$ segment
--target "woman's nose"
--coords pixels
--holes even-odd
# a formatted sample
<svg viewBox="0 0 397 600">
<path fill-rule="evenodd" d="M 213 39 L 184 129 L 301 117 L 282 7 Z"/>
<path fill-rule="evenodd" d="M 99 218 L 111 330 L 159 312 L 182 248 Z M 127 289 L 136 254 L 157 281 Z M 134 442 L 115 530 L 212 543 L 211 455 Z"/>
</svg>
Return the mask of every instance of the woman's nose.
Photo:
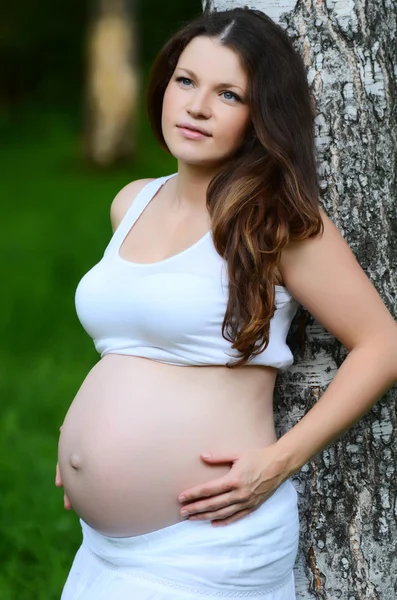
<svg viewBox="0 0 397 600">
<path fill-rule="evenodd" d="M 192 99 L 187 108 L 188 113 L 195 117 L 203 117 L 208 118 L 211 114 L 211 109 L 207 97 L 202 94 L 201 95 L 197 95 Z"/>
</svg>

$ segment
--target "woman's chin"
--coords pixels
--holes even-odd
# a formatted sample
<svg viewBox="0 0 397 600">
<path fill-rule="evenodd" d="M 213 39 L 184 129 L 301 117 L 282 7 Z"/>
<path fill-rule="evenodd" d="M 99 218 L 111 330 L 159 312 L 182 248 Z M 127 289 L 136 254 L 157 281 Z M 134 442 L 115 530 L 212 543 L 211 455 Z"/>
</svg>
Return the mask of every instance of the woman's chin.
<svg viewBox="0 0 397 600">
<path fill-rule="evenodd" d="M 178 160 L 179 164 L 183 164 L 206 168 L 213 169 L 227 162 L 228 157 L 222 156 L 209 157 L 208 155 L 204 155 L 204 153 L 192 152 L 187 152 L 170 149 L 171 154 Z"/>
</svg>

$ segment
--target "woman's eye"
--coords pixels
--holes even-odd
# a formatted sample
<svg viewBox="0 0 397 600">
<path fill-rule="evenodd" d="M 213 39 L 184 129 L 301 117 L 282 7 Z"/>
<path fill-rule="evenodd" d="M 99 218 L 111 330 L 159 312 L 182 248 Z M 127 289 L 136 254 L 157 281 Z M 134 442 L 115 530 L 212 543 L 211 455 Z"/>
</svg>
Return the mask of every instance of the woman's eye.
<svg viewBox="0 0 397 600">
<path fill-rule="evenodd" d="M 176 81 L 185 84 L 185 82 L 191 83 L 191 80 L 185 77 L 177 77 Z"/>
<path fill-rule="evenodd" d="M 226 97 L 227 100 L 233 99 L 237 101 L 241 100 L 240 99 L 237 95 L 229 91 L 227 91 L 223 92 L 224 95 L 227 94 L 230 96 L 232 97 Z"/>
</svg>

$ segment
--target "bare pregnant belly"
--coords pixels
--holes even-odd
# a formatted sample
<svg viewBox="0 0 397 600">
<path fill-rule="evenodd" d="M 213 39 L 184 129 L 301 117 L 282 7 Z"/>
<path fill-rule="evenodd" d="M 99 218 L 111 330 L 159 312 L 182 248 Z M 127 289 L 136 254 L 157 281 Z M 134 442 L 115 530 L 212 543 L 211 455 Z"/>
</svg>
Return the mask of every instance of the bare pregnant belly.
<svg viewBox="0 0 397 600">
<path fill-rule="evenodd" d="M 201 461 L 200 454 L 206 451 L 237 454 L 251 448 L 263 447 L 276 441 L 272 409 L 272 399 L 276 372 L 273 368 L 249 367 L 233 370 L 222 367 L 179 367 L 131 356 L 107 355 L 94 366 L 80 388 L 66 416 L 59 442 L 58 455 L 61 476 L 65 490 L 76 513 L 92 527 L 110 536 L 140 535 L 181 521 L 178 495 L 184 490 L 219 477 L 230 471 L 230 465 L 210 466 Z"/>
</svg>

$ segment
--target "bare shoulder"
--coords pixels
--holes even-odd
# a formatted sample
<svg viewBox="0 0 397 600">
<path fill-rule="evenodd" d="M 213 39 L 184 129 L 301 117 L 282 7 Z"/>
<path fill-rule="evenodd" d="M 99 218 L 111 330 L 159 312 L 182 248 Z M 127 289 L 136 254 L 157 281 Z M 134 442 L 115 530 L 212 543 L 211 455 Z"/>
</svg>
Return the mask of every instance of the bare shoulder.
<svg viewBox="0 0 397 600">
<path fill-rule="evenodd" d="M 110 209 L 110 217 L 113 231 L 115 231 L 137 195 L 145 185 L 154 180 L 154 178 L 147 178 L 133 181 L 129 183 L 120 190 L 112 201 Z"/>
<path fill-rule="evenodd" d="M 392 331 L 396 335 L 396 325 L 374 286 L 360 266 L 347 242 L 324 210 L 319 209 L 325 229 L 322 234 L 302 241 L 293 241 L 283 250 L 279 268 L 287 287 L 298 302 L 304 306 L 323 326 L 344 344 L 346 348 L 350 349 L 363 340 L 373 339 L 378 335 Z"/>
</svg>

